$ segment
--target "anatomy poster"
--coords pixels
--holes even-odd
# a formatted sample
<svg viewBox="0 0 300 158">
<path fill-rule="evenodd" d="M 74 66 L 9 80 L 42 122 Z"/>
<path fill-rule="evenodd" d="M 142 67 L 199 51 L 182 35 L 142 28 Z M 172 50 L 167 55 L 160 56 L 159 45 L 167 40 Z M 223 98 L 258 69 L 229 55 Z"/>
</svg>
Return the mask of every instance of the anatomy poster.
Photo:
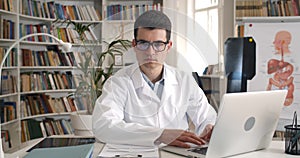
<svg viewBox="0 0 300 158">
<path fill-rule="evenodd" d="M 288 93 L 285 99 L 284 106 L 283 110 L 281 114 L 281 119 L 292 120 L 295 110 L 300 117 L 300 47 L 300 23 L 245 23 L 245 36 L 252 36 L 256 43 L 256 75 L 252 80 L 248 82 L 248 91 L 266 90 L 287 89 Z"/>
</svg>

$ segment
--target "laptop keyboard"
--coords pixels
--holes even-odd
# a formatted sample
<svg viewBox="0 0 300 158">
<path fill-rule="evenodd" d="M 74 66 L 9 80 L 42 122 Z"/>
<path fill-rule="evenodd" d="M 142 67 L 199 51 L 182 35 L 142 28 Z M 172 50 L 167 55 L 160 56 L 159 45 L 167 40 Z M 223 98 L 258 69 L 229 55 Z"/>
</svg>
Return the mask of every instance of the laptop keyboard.
<svg viewBox="0 0 300 158">
<path fill-rule="evenodd" d="M 206 155 L 206 154 L 208 147 L 202 147 L 200 148 L 196 148 L 188 150 L 189 151 L 197 153 L 204 155 Z"/>
</svg>

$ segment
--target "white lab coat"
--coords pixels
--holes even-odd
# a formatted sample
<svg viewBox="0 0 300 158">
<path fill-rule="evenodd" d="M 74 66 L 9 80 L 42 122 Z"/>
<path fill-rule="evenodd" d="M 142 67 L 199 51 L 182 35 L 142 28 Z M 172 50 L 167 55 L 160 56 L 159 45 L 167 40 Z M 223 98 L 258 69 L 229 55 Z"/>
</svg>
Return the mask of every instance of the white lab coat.
<svg viewBox="0 0 300 158">
<path fill-rule="evenodd" d="M 164 129 L 181 129 L 186 130 L 189 128 L 188 121 L 188 115 L 195 125 L 197 134 L 200 134 L 201 130 L 208 124 L 215 124 L 216 113 L 212 107 L 208 102 L 202 90 L 200 89 L 192 76 L 177 70 L 165 64 L 164 89 L 160 100 L 143 78 L 140 70 L 138 64 L 134 64 L 119 71 L 108 80 L 104 86 L 102 95 L 97 99 L 93 115 L 93 130 L 95 137 L 101 141 L 108 143 L 125 144 L 145 145 L 149 146 L 154 145 L 154 141 L 160 136 Z"/>
</svg>

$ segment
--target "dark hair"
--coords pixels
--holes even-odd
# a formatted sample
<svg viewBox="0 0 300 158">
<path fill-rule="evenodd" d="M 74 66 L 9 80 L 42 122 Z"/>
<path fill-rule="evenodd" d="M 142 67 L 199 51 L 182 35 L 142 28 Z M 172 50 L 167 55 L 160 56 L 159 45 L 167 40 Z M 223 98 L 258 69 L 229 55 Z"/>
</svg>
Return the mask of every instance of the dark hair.
<svg viewBox="0 0 300 158">
<path fill-rule="evenodd" d="M 172 25 L 170 20 L 163 12 L 154 10 L 150 10 L 145 12 L 137 18 L 134 24 L 134 37 L 136 40 L 138 29 L 141 28 L 146 28 L 151 30 L 159 28 L 160 29 L 165 29 L 167 33 L 166 37 L 168 42 L 170 40 L 171 32 L 171 25 Z"/>
</svg>

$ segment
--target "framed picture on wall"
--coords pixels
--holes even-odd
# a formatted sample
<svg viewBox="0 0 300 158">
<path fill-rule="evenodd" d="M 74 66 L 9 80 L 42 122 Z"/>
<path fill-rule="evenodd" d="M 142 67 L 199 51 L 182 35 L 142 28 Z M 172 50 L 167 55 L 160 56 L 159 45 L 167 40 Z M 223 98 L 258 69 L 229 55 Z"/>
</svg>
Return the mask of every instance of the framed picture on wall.
<svg viewBox="0 0 300 158">
<path fill-rule="evenodd" d="M 114 65 L 119 66 L 123 65 L 123 58 L 121 54 L 114 54 Z"/>
</svg>

